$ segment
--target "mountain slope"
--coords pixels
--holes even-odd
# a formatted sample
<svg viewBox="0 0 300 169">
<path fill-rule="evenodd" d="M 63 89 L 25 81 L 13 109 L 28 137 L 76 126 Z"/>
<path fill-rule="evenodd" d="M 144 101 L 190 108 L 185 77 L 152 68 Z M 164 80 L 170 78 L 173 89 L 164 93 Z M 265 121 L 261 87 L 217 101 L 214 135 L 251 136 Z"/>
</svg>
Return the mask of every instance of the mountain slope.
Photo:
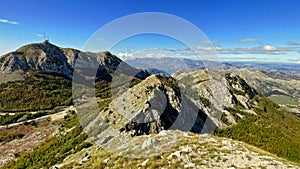
<svg viewBox="0 0 300 169">
<path fill-rule="evenodd" d="M 206 114 L 189 99 L 185 96 L 180 96 L 180 91 L 174 79 L 171 78 L 164 75 L 152 75 L 119 96 L 113 99 L 111 103 L 106 106 L 108 107 L 103 107 L 99 115 L 94 115 L 98 118 L 92 118 L 88 115 L 80 117 L 80 119 L 85 120 L 90 118 L 89 124 L 84 124 L 87 133 L 91 136 L 100 138 L 105 140 L 101 134 L 108 133 L 103 130 L 112 130 L 113 133 L 126 132 L 130 132 L 134 136 L 158 133 L 163 130 L 172 129 L 172 130 L 191 131 L 198 133 L 211 133 L 216 127 L 207 114 Z M 109 136 L 104 137 L 113 137 L 113 135 Z M 110 126 L 105 128 L 104 126 Z M 99 131 L 100 133 L 94 132 Z"/>
<path fill-rule="evenodd" d="M 299 116 L 300 116 L 300 81 L 293 75 L 282 75 L 282 73 L 276 73 L 272 71 L 266 71 L 268 70 L 262 71 L 253 71 L 246 69 L 238 69 L 234 71 L 245 79 L 250 85 L 254 87 L 260 92 L 281 106 L 286 108 L 288 110 Z"/>
<path fill-rule="evenodd" d="M 62 126 L 58 128 L 51 138 L 46 141 L 32 151 L 23 154 L 15 160 L 10 162 L 3 166 L 3 168 L 42 168 L 40 167 L 52 168 L 144 168 L 228 168 L 232 167 L 237 168 L 286 168 L 298 168 L 300 167 L 276 156 L 242 142 L 236 141 L 229 139 L 206 135 L 200 135 L 191 133 L 176 131 L 163 131 L 158 134 L 151 134 L 146 137 L 139 136 L 133 137 L 124 134 L 117 139 L 120 143 L 125 141 L 126 147 L 122 146 L 117 149 L 118 144 L 113 143 L 102 145 L 92 145 L 84 133 L 81 134 L 80 125 L 74 113 L 70 113 L 65 117 L 65 121 Z M 174 136 L 178 139 L 175 143 Z M 156 149 L 159 153 L 154 153 Z M 127 136 L 129 138 L 124 140 Z"/>
<path fill-rule="evenodd" d="M 84 82 L 96 77 L 96 81 L 91 81 L 90 83 L 96 86 L 96 91 L 100 91 L 97 88 L 103 86 L 109 86 L 112 79 L 112 75 L 114 71 L 121 63 L 128 69 L 140 72 L 138 77 L 134 78 L 138 80 L 139 78 L 143 79 L 149 75 L 147 72 L 138 70 L 131 67 L 122 62 L 120 59 L 108 52 L 93 53 L 87 52 L 81 52 L 77 50 L 69 48 L 61 48 L 46 41 L 45 42 L 26 45 L 18 49 L 14 52 L 9 53 L 0 57 L 0 74 L 1 78 L 0 83 L 2 83 L 0 87 L 0 111 L 26 111 L 51 109 L 57 106 L 67 106 L 71 104 L 72 100 L 72 80 L 80 82 Z M 77 75 L 80 74 L 77 79 L 73 79 L 73 72 Z M 95 70 L 95 74 L 91 73 L 91 70 Z"/>
<path fill-rule="evenodd" d="M 242 78 L 233 72 L 227 71 L 224 75 L 225 81 L 221 84 L 209 79 L 209 75 L 207 71 L 196 71 L 185 73 L 179 72 L 172 75 L 179 82 L 175 84 L 173 78 L 160 75 L 152 75 L 145 80 L 134 86 L 120 96 L 116 98 L 101 111 L 102 120 L 108 122 L 108 126 L 114 128 L 110 132 L 106 132 L 102 135 L 94 131 L 103 131 L 101 127 L 101 130 L 97 130 L 98 126 L 104 126 L 104 123 L 100 120 L 92 125 L 87 131 L 93 131 L 92 136 L 98 136 L 98 139 L 104 139 L 100 143 L 106 144 L 106 142 L 115 137 L 115 134 L 121 132 L 131 132 L 133 136 L 154 133 L 158 133 L 163 129 L 169 128 L 163 125 L 166 113 L 163 110 L 170 112 L 180 112 L 183 104 L 195 108 L 186 112 L 198 112 L 198 116 L 201 120 L 194 120 L 194 122 L 200 121 L 199 125 L 195 122 L 195 126 L 188 126 L 188 122 L 181 125 L 180 130 L 186 131 L 185 127 L 194 132 L 203 133 L 204 121 L 208 120 L 211 126 L 219 127 L 215 134 L 219 136 L 228 137 L 243 141 L 247 143 L 252 144 L 277 155 L 299 163 L 300 158 L 297 153 L 299 150 L 300 136 L 299 119 L 295 116 L 281 108 L 279 106 L 260 94 Z M 169 90 L 162 86 L 162 80 L 172 82 L 168 84 Z M 166 117 L 176 119 L 169 121 L 171 125 L 177 120 L 176 116 L 168 115 Z M 191 104 L 187 104 L 182 100 L 183 96 L 187 97 Z M 215 84 L 222 93 L 214 92 Z M 201 130 L 193 130 L 196 125 Z M 153 98 L 159 98 L 157 102 L 153 101 Z M 221 107 L 215 107 L 221 101 Z M 168 101 L 164 101 L 165 98 L 172 98 Z M 216 76 L 223 72 L 215 72 Z M 111 135 L 106 133 L 116 133 Z M 186 113 L 191 117 L 193 115 Z"/>
<path fill-rule="evenodd" d="M 225 74 L 226 83 L 222 83 L 225 85 L 222 89 L 224 97 L 220 97 L 223 101 L 224 109 L 221 118 L 218 118 L 221 122 L 215 134 L 224 137 L 228 137 L 246 142 L 285 158 L 299 162 L 300 158 L 299 154 L 300 148 L 300 119 L 294 115 L 270 100 L 261 94 L 260 94 L 242 78 L 234 72 L 227 71 Z M 197 72 L 181 73 L 175 73 L 173 76 L 191 89 L 192 94 L 197 93 L 201 96 L 206 98 L 211 102 L 218 100 L 218 98 L 211 97 L 212 95 L 209 89 L 212 85 L 210 81 L 206 80 L 208 76 L 204 71 L 195 71 Z M 198 102 L 201 102 L 200 98 Z"/>
<path fill-rule="evenodd" d="M 87 109 L 81 113 L 69 113 L 64 119 L 64 123 L 45 142 L 35 149 L 17 156 L 15 161 L 7 163 L 4 168 L 38 168 L 55 166 L 76 167 L 111 167 L 115 165 L 122 167 L 198 167 L 269 167 L 273 165 L 286 168 L 291 167 L 280 159 L 267 157 L 246 148 L 244 143 L 234 141 L 216 136 L 228 137 L 251 144 L 294 162 L 300 162 L 300 157 L 298 153 L 300 149 L 300 119 L 280 107 L 255 90 L 249 82 L 234 72 L 228 71 L 213 71 L 175 72 L 171 77 L 162 74 L 150 75 L 146 72 L 131 67 L 113 55 L 108 52 L 95 53 L 81 52 L 77 50 L 60 48 L 46 41 L 40 44 L 27 45 L 0 58 L 1 73 L 7 76 L 17 73 L 24 79 L 11 81 L 0 85 L 0 110 L 6 112 L 14 111 L 15 115 L 21 111 L 32 111 L 44 109 L 50 109 L 60 106 L 72 104 L 72 82 L 88 82 L 95 83 L 95 88 L 91 91 L 96 94 L 99 111 L 92 112 Z M 213 136 L 201 136 L 189 133 L 188 131 L 200 134 L 211 133 L 217 128 Z M 123 72 L 122 77 L 114 82 L 114 72 Z M 130 85 L 121 87 L 126 81 L 121 79 L 129 79 Z M 3 118 L 10 118 L 10 114 L 4 113 Z M 99 146 L 91 144 L 93 138 Z M 247 164 L 243 164 L 232 159 L 238 159 Z M 129 158 L 133 155 L 143 158 Z M 81 102 L 89 102 L 82 97 Z M 143 157 L 150 154 L 154 157 Z M 117 69 L 123 64 L 122 70 Z"/>
<path fill-rule="evenodd" d="M 184 93 L 189 97 L 193 99 L 196 104 L 204 109 L 207 114 L 212 117 L 215 123 L 218 124 L 218 127 L 224 127 L 236 124 L 237 120 L 243 116 L 242 114 L 244 112 L 249 114 L 253 114 L 253 108 L 256 103 L 251 100 L 258 94 L 255 89 L 250 86 L 239 76 L 232 72 L 225 72 L 220 71 L 214 72 L 208 72 L 204 70 L 199 71 L 190 72 L 186 73 L 178 72 L 173 74 L 172 76 L 179 81 L 180 86 L 183 93 Z M 242 113 L 237 114 L 227 111 L 231 109 L 234 109 Z M 213 78 L 219 76 L 221 77 L 215 79 Z"/>
<path fill-rule="evenodd" d="M 71 78 L 72 72 L 72 67 L 69 63 L 63 51 L 58 47 L 49 43 L 50 42 L 46 41 L 42 43 L 31 44 L 24 46 L 15 51 L 5 55 L 1 57 L 0 63 L 1 69 L 4 73 L 12 73 L 16 71 L 21 71 L 26 72 L 30 70 L 39 71 L 46 73 L 55 73 L 64 75 Z"/>
<path fill-rule="evenodd" d="M 226 168 L 268 168 L 272 169 L 283 168 L 299 168 L 299 166 L 292 164 L 264 151 L 251 146 L 242 142 L 224 138 L 201 135 L 197 135 L 190 133 L 182 133 L 178 131 L 169 131 L 155 135 L 150 135 L 149 137 L 139 138 L 141 142 L 148 142 L 153 139 L 157 141 L 160 137 L 160 142 L 147 145 L 151 150 L 154 147 L 158 149 L 164 145 L 172 146 L 173 148 L 160 154 L 141 158 L 135 157 L 137 158 L 121 155 L 123 154 L 130 153 L 130 151 L 135 151 L 139 152 L 134 146 L 134 144 L 126 149 L 119 151 L 119 154 L 112 153 L 108 150 L 102 147 L 98 147 L 94 146 L 80 152 L 69 158 L 61 164 L 56 165 L 57 167 L 62 168 L 130 168 L 198 168 L 204 169 L 211 168 L 221 169 Z M 174 145 L 170 144 L 171 139 L 174 134 L 183 138 L 181 142 Z M 140 152 L 145 153 L 145 151 Z"/>
<path fill-rule="evenodd" d="M 20 72 L 25 73 L 29 71 L 33 71 L 36 72 L 62 75 L 72 79 L 72 75 L 76 61 L 79 59 L 81 64 L 76 67 L 80 68 L 99 67 L 99 70 L 110 69 L 115 69 L 122 61 L 118 58 L 108 52 L 93 53 L 87 52 L 81 52 L 77 50 L 69 48 L 61 48 L 52 44 L 47 41 L 42 42 L 44 43 L 37 43 L 26 45 L 18 49 L 14 52 L 9 53 L 1 57 L 0 62 L 0 66 L 2 73 L 11 74 L 9 73 Z"/>
<path fill-rule="evenodd" d="M 283 157 L 296 162 L 300 162 L 300 157 L 299 153 L 300 149 L 300 120 L 294 115 L 282 108 L 281 108 L 270 100 L 264 97 L 254 97 L 258 104 L 254 109 L 255 115 L 248 114 L 244 114 L 245 118 L 238 120 L 237 124 L 230 127 L 224 129 L 220 129 L 216 131 L 216 135 L 224 137 L 228 137 L 246 142 L 273 153 L 281 157 Z M 231 110 L 232 113 L 236 110 Z"/>
</svg>

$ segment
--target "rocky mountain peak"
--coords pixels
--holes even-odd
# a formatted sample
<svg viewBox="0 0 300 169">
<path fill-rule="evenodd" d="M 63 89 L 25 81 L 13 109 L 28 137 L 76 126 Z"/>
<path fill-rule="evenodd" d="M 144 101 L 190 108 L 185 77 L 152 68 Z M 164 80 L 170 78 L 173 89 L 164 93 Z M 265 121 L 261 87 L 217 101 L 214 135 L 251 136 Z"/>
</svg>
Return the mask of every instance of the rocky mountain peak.
<svg viewBox="0 0 300 169">
<path fill-rule="evenodd" d="M 30 70 L 45 73 L 50 73 L 59 74 L 67 77 L 72 78 L 72 75 L 76 60 L 80 59 L 79 67 L 98 67 L 101 69 L 105 68 L 114 69 L 120 64 L 121 60 L 109 52 L 101 52 L 97 53 L 83 52 L 70 48 L 61 48 L 57 46 L 52 44 L 47 40 L 41 43 L 34 43 L 26 45 L 20 48 L 13 52 L 7 54 L 0 57 L 0 69 L 3 73 L 10 74 L 17 72 L 27 73 Z"/>
<path fill-rule="evenodd" d="M 18 49 L 14 52 L 9 53 L 1 57 L 0 62 L 0 67 L 3 72 L 8 73 L 12 73 L 16 71 L 27 72 L 30 70 L 43 72 L 46 73 L 54 73 L 61 74 L 66 76 L 71 77 L 72 72 L 72 68 L 70 64 L 69 65 L 63 51 L 58 47 L 52 44 L 47 41 L 42 42 L 44 43 L 35 43 L 24 46 Z"/>
<path fill-rule="evenodd" d="M 113 99 L 106 109 L 105 107 L 100 113 L 103 120 L 99 120 L 99 126 L 104 126 L 108 125 L 115 130 L 129 132 L 134 136 L 139 135 L 158 133 L 163 130 L 172 130 L 191 131 L 197 133 L 210 133 L 210 127 L 214 128 L 215 126 L 208 116 L 188 98 L 186 96 L 182 96 L 180 92 L 179 87 L 174 78 L 161 74 L 156 74 L 148 77 L 138 84 L 132 87 L 122 94 Z M 94 127 L 87 130 L 88 134 L 95 131 Z M 207 121 L 208 126 L 204 127 L 205 121 Z M 93 120 L 93 124 L 95 124 Z"/>
<path fill-rule="evenodd" d="M 24 52 L 28 50 L 36 50 L 40 49 L 46 52 L 46 51 L 50 51 L 49 50 L 54 48 L 59 49 L 59 47 L 51 43 L 47 40 L 43 41 L 45 42 L 38 43 L 34 43 L 23 46 L 16 50 L 18 52 Z"/>
<path fill-rule="evenodd" d="M 109 126 L 115 131 L 111 133 L 128 132 L 134 136 L 158 133 L 164 130 L 173 130 L 190 131 L 203 134 L 213 132 L 217 127 L 222 128 L 230 126 L 235 124 L 247 114 L 255 114 L 252 107 L 256 106 L 252 99 L 259 94 L 251 87 L 239 76 L 232 72 L 214 72 L 210 75 L 223 74 L 224 83 L 218 83 L 209 76 L 207 71 L 203 70 L 186 73 L 177 73 L 170 76 L 162 74 L 155 74 L 148 77 L 144 80 L 121 93 L 118 93 L 106 107 L 101 110 L 100 114 L 101 118 L 92 121 L 86 131 L 90 135 L 97 137 L 99 133 L 96 132 L 95 126 L 102 128 Z M 216 102 L 222 102 L 222 107 L 216 107 Z M 218 90 L 222 90 L 221 94 Z"/>
</svg>

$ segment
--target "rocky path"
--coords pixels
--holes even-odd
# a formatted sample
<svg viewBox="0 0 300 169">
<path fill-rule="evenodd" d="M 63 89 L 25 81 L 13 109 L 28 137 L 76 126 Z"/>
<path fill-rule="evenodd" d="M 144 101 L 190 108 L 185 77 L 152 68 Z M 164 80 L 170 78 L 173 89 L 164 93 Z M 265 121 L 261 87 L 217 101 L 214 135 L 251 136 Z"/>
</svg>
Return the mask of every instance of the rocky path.
<svg viewBox="0 0 300 169">
<path fill-rule="evenodd" d="M 8 125 L 4 125 L 0 126 L 0 129 L 5 128 L 7 128 L 19 125 L 24 123 L 28 123 L 34 121 L 39 121 L 44 119 L 51 118 L 51 120 L 55 121 L 56 120 L 61 119 L 65 116 L 68 111 L 74 110 L 76 109 L 72 106 L 64 108 L 61 112 L 60 110 L 60 112 L 48 115 L 47 115 L 33 119 L 28 120 L 20 122 L 14 123 Z"/>
</svg>

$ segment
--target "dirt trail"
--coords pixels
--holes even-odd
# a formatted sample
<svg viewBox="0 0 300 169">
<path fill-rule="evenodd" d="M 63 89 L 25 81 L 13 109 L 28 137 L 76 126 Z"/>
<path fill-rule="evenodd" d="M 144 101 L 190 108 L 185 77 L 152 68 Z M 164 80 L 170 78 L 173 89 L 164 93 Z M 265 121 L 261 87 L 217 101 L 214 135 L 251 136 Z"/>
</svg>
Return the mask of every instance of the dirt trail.
<svg viewBox="0 0 300 169">
<path fill-rule="evenodd" d="M 0 129 L 3 128 L 16 126 L 24 123 L 27 122 L 37 121 L 48 118 L 51 118 L 52 121 L 58 120 L 63 118 L 66 115 L 68 111 L 74 110 L 75 112 L 75 108 L 72 106 L 65 108 L 61 111 L 60 112 L 48 115 L 47 115 L 33 119 L 28 120 L 16 123 L 14 123 L 7 125 L 0 126 Z"/>
</svg>

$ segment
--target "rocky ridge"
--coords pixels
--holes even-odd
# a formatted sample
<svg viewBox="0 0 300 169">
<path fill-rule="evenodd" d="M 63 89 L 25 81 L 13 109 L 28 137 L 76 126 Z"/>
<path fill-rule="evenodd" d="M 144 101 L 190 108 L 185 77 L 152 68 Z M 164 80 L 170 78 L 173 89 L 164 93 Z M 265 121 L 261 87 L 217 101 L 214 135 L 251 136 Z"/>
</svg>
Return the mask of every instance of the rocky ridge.
<svg viewBox="0 0 300 169">
<path fill-rule="evenodd" d="M 122 61 L 118 58 L 108 52 L 93 53 L 87 52 L 81 52 L 77 50 L 69 48 L 61 48 L 52 44 L 47 41 L 42 42 L 44 43 L 35 43 L 23 46 L 15 51 L 2 56 L 1 55 L 0 62 L 0 70 L 5 74 L 9 75 L 15 73 L 21 73 L 25 74 L 30 71 L 45 73 L 51 73 L 65 76 L 69 78 L 73 78 L 73 72 L 76 61 L 81 61 L 75 66 L 78 68 L 99 68 L 100 70 L 107 69 L 115 69 Z"/>
<path fill-rule="evenodd" d="M 152 75 L 120 94 L 115 96 L 107 106 L 102 108 L 99 115 L 95 115 L 86 125 L 86 132 L 97 140 L 97 138 L 101 138 L 101 144 L 106 142 L 116 136 L 117 133 L 128 132 L 133 136 L 145 135 L 158 133 L 164 130 L 172 130 L 191 131 L 195 133 L 211 133 L 217 128 L 224 128 L 236 124 L 238 120 L 244 118 L 245 113 L 255 114 L 253 109 L 256 105 L 254 98 L 261 96 L 239 76 L 231 72 L 226 72 L 222 83 L 216 83 L 216 81 L 209 79 L 209 75 L 207 71 L 201 70 L 196 72 L 182 73 L 178 72 L 169 77 L 162 74 Z M 242 113 L 233 113 L 232 109 L 242 112 Z M 82 119 L 86 120 L 88 116 L 83 116 Z M 220 75 L 222 72 L 213 72 Z"/>
<path fill-rule="evenodd" d="M 55 168 L 67 168 L 71 166 L 74 168 L 113 168 L 115 167 L 126 168 L 200 168 L 198 169 L 213 168 L 219 169 L 226 168 L 266 168 L 270 169 L 285 168 L 299 168 L 299 167 L 262 150 L 249 145 L 242 142 L 236 141 L 230 139 L 214 137 L 206 135 L 197 135 L 190 133 L 185 133 L 178 131 L 163 131 L 158 134 L 152 134 L 146 137 L 137 137 L 132 139 L 133 141 L 126 148 L 120 149 L 116 152 L 110 150 L 102 146 L 93 146 L 78 153 L 70 156 L 63 162 L 52 167 Z M 173 135 L 176 135 L 182 139 L 177 142 L 172 142 Z M 112 146 L 111 150 L 116 146 L 115 142 L 107 146 Z M 156 150 L 160 150 L 158 154 L 152 153 Z M 146 157 L 140 157 L 143 153 Z M 150 155 L 148 151 L 152 151 Z M 134 156 L 129 156 L 131 154 Z"/>
</svg>

